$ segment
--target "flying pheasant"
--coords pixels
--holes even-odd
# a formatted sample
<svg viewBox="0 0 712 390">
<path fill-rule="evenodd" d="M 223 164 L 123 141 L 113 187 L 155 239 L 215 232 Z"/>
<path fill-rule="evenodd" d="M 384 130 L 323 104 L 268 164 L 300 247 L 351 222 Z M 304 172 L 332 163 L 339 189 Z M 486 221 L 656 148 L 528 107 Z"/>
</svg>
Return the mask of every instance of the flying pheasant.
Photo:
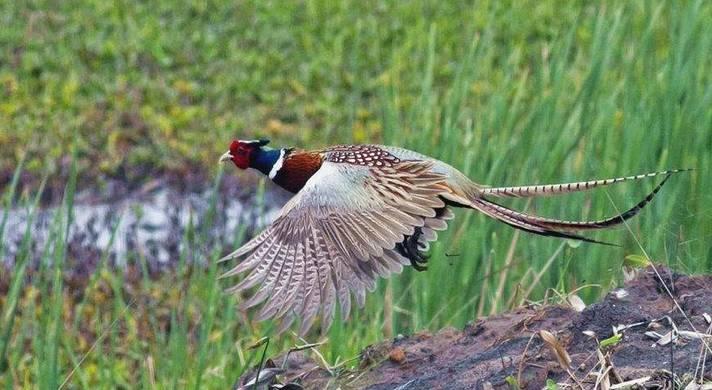
<svg viewBox="0 0 712 390">
<path fill-rule="evenodd" d="M 280 333 L 296 320 L 301 319 L 300 334 L 306 333 L 321 312 L 322 332 L 329 328 L 338 302 L 343 320 L 349 316 L 352 294 L 360 308 L 364 305 L 366 290 L 375 290 L 377 278 L 400 272 L 405 264 L 424 271 L 429 243 L 437 239 L 436 231 L 447 229 L 447 221 L 453 218 L 452 208 L 470 208 L 516 228 L 535 234 L 593 242 L 597 241 L 578 235 L 578 231 L 601 229 L 619 224 L 637 214 L 655 195 L 675 170 L 611 179 L 558 184 L 492 188 L 475 183 L 458 170 L 443 162 L 406 149 L 377 145 L 341 145 L 315 151 L 304 151 L 291 148 L 273 149 L 265 147 L 270 140 L 234 140 L 220 161 L 231 161 L 240 169 L 254 168 L 266 175 L 275 183 L 296 195 L 283 207 L 277 219 L 261 233 L 221 260 L 243 258 L 242 262 L 221 276 L 228 277 L 250 271 L 248 275 L 228 291 L 234 293 L 259 285 L 255 294 L 241 304 L 241 308 L 246 309 L 263 303 L 257 318 L 261 320 L 270 318 L 281 319 Z M 664 179 L 639 203 L 619 215 L 595 221 L 567 221 L 540 217 L 512 210 L 491 200 L 495 197 L 536 197 L 574 192 L 664 174 Z"/>
</svg>

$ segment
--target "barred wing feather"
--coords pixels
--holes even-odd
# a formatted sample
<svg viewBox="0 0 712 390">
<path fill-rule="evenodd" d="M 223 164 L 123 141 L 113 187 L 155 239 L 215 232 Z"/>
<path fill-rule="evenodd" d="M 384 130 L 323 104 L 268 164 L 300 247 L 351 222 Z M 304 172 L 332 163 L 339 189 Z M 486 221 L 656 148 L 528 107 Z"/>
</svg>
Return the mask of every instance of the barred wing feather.
<svg viewBox="0 0 712 390">
<path fill-rule="evenodd" d="M 329 328 L 334 316 L 337 302 L 344 319 L 349 315 L 352 295 L 359 306 L 363 305 L 366 291 L 375 289 L 376 279 L 401 270 L 409 262 L 393 249 L 404 237 L 413 234 L 415 227 L 440 230 L 452 214 L 439 215 L 437 210 L 446 207 L 440 195 L 447 192 L 446 176 L 432 172 L 432 161 L 403 161 L 391 167 L 377 168 L 327 162 L 308 181 L 303 189 L 285 205 L 276 221 L 263 232 L 223 259 L 243 258 L 241 262 L 222 276 L 226 277 L 249 272 L 230 292 L 237 293 L 255 286 L 259 286 L 254 294 L 240 305 L 243 309 L 263 304 L 257 318 L 281 318 L 283 330 L 296 319 L 301 319 L 300 334 L 306 333 L 320 313 L 322 320 L 322 332 Z"/>
</svg>

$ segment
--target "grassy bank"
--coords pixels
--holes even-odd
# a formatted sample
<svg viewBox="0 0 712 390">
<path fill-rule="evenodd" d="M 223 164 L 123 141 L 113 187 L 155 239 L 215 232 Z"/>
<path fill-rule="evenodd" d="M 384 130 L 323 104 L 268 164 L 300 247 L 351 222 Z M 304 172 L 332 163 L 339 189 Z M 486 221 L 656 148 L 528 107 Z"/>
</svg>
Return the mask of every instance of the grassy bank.
<svg viewBox="0 0 712 390">
<path fill-rule="evenodd" d="M 409 147 L 452 163 L 478 182 L 499 185 L 609 177 L 668 168 L 697 168 L 693 173 L 673 177 L 649 208 L 625 228 L 595 235 L 598 239 L 620 243 L 620 248 L 589 245 L 571 246 L 556 240 L 520 234 L 472 213 L 462 212 L 432 250 L 430 269 L 423 274 L 409 270 L 382 284 L 347 324 L 336 323 L 320 350 L 331 365 L 354 357 L 363 346 L 395 334 L 464 323 L 530 299 L 541 300 L 549 289 L 578 292 L 589 303 L 621 281 L 623 257 L 644 253 L 683 272 L 712 272 L 712 176 L 706 171 L 712 164 L 712 27 L 712 6 L 702 1 L 664 3 L 632 2 L 589 5 L 585 2 L 416 2 L 394 5 L 378 2 L 302 2 L 289 5 L 242 2 L 228 4 L 196 1 L 187 6 L 167 1 L 145 3 L 5 2 L 0 5 L 0 166 L 0 172 L 22 172 L 67 183 L 65 201 L 54 217 L 52 240 L 35 243 L 29 230 L 25 243 L 45 249 L 43 268 L 26 281 L 26 255 L 18 255 L 7 293 L 0 297 L 0 385 L 52 388 L 65 382 L 72 387 L 227 387 L 247 365 L 258 360 L 261 352 L 246 347 L 272 332 L 270 323 L 253 323 L 235 308 L 235 299 L 220 293 L 226 284 L 215 282 L 219 252 L 237 246 L 242 234 L 223 248 L 201 248 L 199 220 L 194 234 L 186 234 L 185 249 L 210 259 L 210 268 L 185 266 L 159 280 L 128 276 L 104 266 L 80 292 L 64 280 L 65 242 L 78 177 L 122 176 L 138 165 L 177 172 L 198 165 L 215 174 L 215 161 L 232 137 L 270 136 L 274 142 L 313 148 L 333 143 L 378 142 Z M 549 216 L 596 218 L 629 207 L 654 186 L 649 182 L 588 194 L 512 205 Z M 17 194 L 10 180 L 4 189 L 6 210 L 13 194 L 25 208 L 39 202 L 40 186 Z M 302 341 L 290 335 L 270 339 L 270 353 Z"/>
</svg>

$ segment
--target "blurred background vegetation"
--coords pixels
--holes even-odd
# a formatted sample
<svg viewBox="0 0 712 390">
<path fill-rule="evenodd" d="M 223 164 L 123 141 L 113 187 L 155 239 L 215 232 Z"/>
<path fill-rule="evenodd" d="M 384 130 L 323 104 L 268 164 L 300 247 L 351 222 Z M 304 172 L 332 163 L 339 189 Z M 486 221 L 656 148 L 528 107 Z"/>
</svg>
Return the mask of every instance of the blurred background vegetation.
<svg viewBox="0 0 712 390">
<path fill-rule="evenodd" d="M 527 299 L 541 300 L 551 287 L 561 292 L 576 291 L 589 303 L 621 281 L 624 257 L 644 253 L 683 272 L 712 271 L 712 175 L 707 171 L 712 164 L 712 6 L 706 1 L 651 2 L 523 1 L 294 1 L 147 1 L 2 1 L 0 9 L 0 179 L 11 196 L 10 180 L 23 157 L 22 173 L 70 184 L 64 210 L 69 215 L 75 173 L 85 187 L 116 176 L 133 182 L 166 172 L 202 171 L 214 176 L 217 159 L 232 138 L 271 137 L 274 144 L 314 148 L 336 143 L 382 143 L 405 146 L 447 161 L 480 183 L 510 185 L 610 177 L 670 168 L 697 168 L 693 173 L 674 177 L 650 207 L 628 227 L 596 236 L 622 244 L 621 248 L 564 245 L 557 240 L 521 235 L 470 213 L 463 213 L 433 249 L 430 270 L 420 275 L 410 271 L 381 285 L 349 323 L 335 325 L 321 350 L 331 364 L 355 357 L 363 346 L 398 333 L 463 324 L 479 316 L 504 310 Z M 0 300 L 0 382 L 7 386 L 56 387 L 71 375 L 68 386 L 228 387 L 255 357 L 245 346 L 272 332 L 270 323 L 254 323 L 234 309 L 235 299 L 221 294 L 214 257 L 239 243 L 229 243 L 205 255 L 211 265 L 154 281 L 146 279 L 128 291 L 123 273 L 107 268 L 100 270 L 83 293 L 79 308 L 72 306 L 72 289 L 62 282 L 62 233 L 48 251 L 56 261 L 27 283 L 16 268 L 11 289 Z M 654 185 L 648 182 L 570 198 L 513 204 L 551 217 L 596 218 L 633 204 Z M 272 339 L 271 353 L 299 341 L 289 335 Z"/>
</svg>

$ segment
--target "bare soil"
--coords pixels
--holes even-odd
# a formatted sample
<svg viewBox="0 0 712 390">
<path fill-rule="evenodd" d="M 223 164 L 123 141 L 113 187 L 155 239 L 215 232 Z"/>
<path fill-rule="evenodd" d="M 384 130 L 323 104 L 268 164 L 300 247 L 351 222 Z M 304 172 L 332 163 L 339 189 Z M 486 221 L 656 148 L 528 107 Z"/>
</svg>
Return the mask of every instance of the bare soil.
<svg viewBox="0 0 712 390">
<path fill-rule="evenodd" d="M 330 388 L 355 389 L 476 389 L 545 388 L 548 380 L 558 383 L 560 388 L 595 388 L 597 380 L 612 385 L 638 379 L 638 388 L 671 388 L 684 387 L 694 379 L 712 382 L 712 339 L 708 336 L 712 330 L 709 317 L 712 313 L 712 276 L 689 276 L 673 273 L 661 266 L 657 266 L 663 279 L 657 277 L 652 268 L 640 270 L 636 278 L 608 294 L 601 302 L 588 306 L 580 312 L 564 305 L 522 307 L 512 312 L 476 321 L 462 329 L 446 328 L 434 333 L 422 332 L 373 345 L 363 349 L 358 368 L 343 370 L 327 369 L 315 360 L 315 354 L 307 350 L 281 354 L 267 361 L 260 375 L 263 388 L 295 388 L 316 389 Z M 256 376 L 253 369 L 237 381 L 236 388 L 243 386 Z M 553 344 L 545 342 L 540 331 L 547 331 L 554 335 Z M 628 327 L 616 332 L 623 337 L 617 342 L 613 341 L 614 328 Z M 658 338 L 652 333 L 673 338 L 671 342 Z M 666 293 L 667 286 L 675 300 Z M 705 338 L 707 348 L 700 337 Z"/>
</svg>

